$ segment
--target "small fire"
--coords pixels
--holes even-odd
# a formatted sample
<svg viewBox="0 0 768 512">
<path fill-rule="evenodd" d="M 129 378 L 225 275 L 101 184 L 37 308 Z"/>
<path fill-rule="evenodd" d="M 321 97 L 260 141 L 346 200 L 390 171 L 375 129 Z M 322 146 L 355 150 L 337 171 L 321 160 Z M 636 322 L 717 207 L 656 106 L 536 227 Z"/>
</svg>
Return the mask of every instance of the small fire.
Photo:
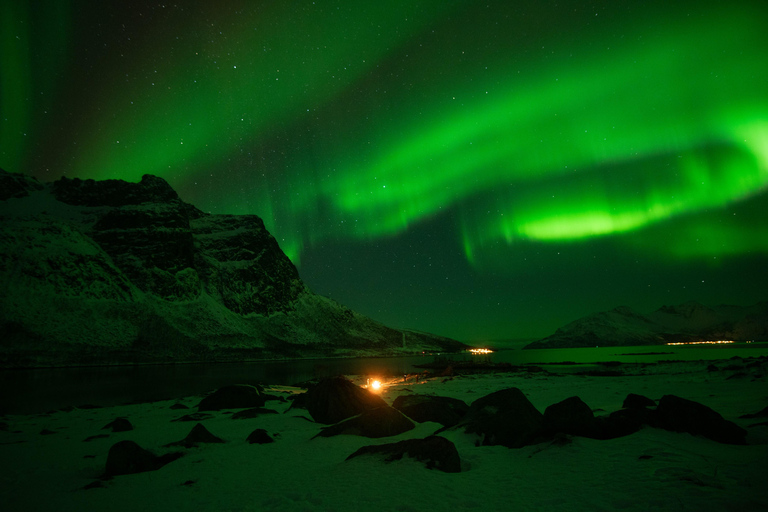
<svg viewBox="0 0 768 512">
<path fill-rule="evenodd" d="M 379 380 L 375 380 L 371 382 L 370 386 L 372 390 L 376 391 L 381 389 L 382 384 Z"/>
</svg>

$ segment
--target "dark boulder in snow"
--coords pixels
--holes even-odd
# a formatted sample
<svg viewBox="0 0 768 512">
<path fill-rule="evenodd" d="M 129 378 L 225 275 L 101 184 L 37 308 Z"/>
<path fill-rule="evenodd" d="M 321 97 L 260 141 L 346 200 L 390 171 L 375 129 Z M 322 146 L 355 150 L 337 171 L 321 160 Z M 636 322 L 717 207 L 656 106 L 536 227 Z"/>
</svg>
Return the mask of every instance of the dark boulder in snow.
<svg viewBox="0 0 768 512">
<path fill-rule="evenodd" d="M 411 439 L 394 443 L 362 447 L 350 455 L 346 460 L 365 455 L 384 457 L 384 462 L 390 462 L 400 460 L 405 456 L 412 458 L 424 463 L 427 468 L 452 473 L 456 473 L 461 471 L 459 454 L 455 446 L 451 441 L 439 436 L 431 436 L 424 439 Z"/>
<path fill-rule="evenodd" d="M 367 410 L 356 416 L 325 428 L 314 437 L 329 437 L 342 434 L 353 435 L 375 438 L 394 436 L 410 430 L 414 428 L 414 423 L 397 410 L 385 404 L 378 408 Z"/>
<path fill-rule="evenodd" d="M 665 395 L 660 400 L 655 414 L 656 426 L 668 430 L 679 432 L 685 432 L 706 437 L 715 441 L 728 444 L 746 444 L 746 431 L 734 423 L 725 419 L 718 413 L 712 409 L 700 403 L 672 395 Z"/>
<path fill-rule="evenodd" d="M 206 413 L 194 413 L 185 415 L 170 421 L 174 422 L 193 421 L 200 421 L 216 417 L 212 414 Z"/>
<path fill-rule="evenodd" d="M 755 413 L 750 413 L 739 416 L 739 418 L 743 419 L 747 419 L 764 417 L 768 417 L 768 407 L 766 407 L 761 410 Z"/>
<path fill-rule="evenodd" d="M 250 419 L 255 418 L 261 415 L 268 414 L 277 414 L 277 411 L 271 409 L 261 408 L 251 408 L 234 413 L 231 417 L 231 419 Z"/>
<path fill-rule="evenodd" d="M 114 420 L 103 427 L 102 426 L 102 430 L 110 429 L 114 432 L 122 432 L 129 431 L 133 430 L 133 426 L 127 418 L 119 417 Z"/>
<path fill-rule="evenodd" d="M 517 448 L 537 442 L 543 438 L 542 432 L 544 421 L 543 416 L 518 388 L 506 388 L 480 398 L 471 404 L 469 412 L 453 429 L 462 429 L 468 433 L 475 433 L 482 437 L 482 445 L 501 445 L 511 448 Z"/>
<path fill-rule="evenodd" d="M 265 429 L 256 429 L 247 436 L 246 441 L 250 444 L 266 444 L 274 442 L 274 439 L 269 435 Z"/>
<path fill-rule="evenodd" d="M 105 476 L 111 476 L 137 473 L 156 470 L 168 463 L 178 458 L 183 454 L 177 453 L 167 454 L 159 457 L 147 450 L 142 448 L 134 441 L 124 440 L 113 445 L 110 449 L 107 458 L 105 472 Z"/>
<path fill-rule="evenodd" d="M 635 408 L 654 407 L 656 406 L 656 402 L 653 400 L 645 396 L 632 393 L 629 393 L 622 404 L 622 408 L 627 409 Z"/>
<path fill-rule="evenodd" d="M 205 411 L 227 409 L 252 408 L 260 407 L 264 405 L 265 401 L 259 389 L 250 385 L 240 384 L 222 387 L 203 399 L 198 406 L 198 411 Z"/>
<path fill-rule="evenodd" d="M 416 394 L 418 395 L 401 395 L 393 402 L 393 406 L 411 419 L 420 423 L 429 421 L 439 423 L 446 427 L 450 427 L 456 425 L 469 410 L 469 406 L 461 400 L 453 398 Z"/>
<path fill-rule="evenodd" d="M 387 405 L 382 398 L 360 387 L 343 377 L 335 377 L 321 380 L 306 392 L 306 408 L 316 422 L 327 424 L 335 424 L 347 418 L 357 415 L 366 410 L 381 407 Z"/>
<path fill-rule="evenodd" d="M 599 437 L 598 430 L 598 426 L 593 413 L 587 404 L 582 401 L 579 397 L 573 396 L 555 404 L 548 406 L 544 413 L 544 430 L 549 434 L 553 435 L 559 433 L 593 438 Z"/>
<path fill-rule="evenodd" d="M 224 443 L 224 440 L 210 433 L 201 423 L 197 423 L 186 437 L 180 441 L 169 443 L 163 446 L 183 446 L 187 448 L 195 447 L 199 444 Z"/>
</svg>

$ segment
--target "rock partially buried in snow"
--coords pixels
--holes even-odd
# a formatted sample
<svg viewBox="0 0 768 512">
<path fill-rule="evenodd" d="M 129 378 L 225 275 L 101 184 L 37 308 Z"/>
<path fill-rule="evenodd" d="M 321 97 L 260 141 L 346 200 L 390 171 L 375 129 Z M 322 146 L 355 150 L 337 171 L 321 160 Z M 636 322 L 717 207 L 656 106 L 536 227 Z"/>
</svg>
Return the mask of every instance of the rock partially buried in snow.
<svg viewBox="0 0 768 512">
<path fill-rule="evenodd" d="M 233 414 L 230 419 L 251 419 L 266 414 L 279 414 L 275 410 L 263 408 L 254 408 L 250 409 L 243 410 Z"/>
<path fill-rule="evenodd" d="M 469 410 L 469 406 L 464 402 L 458 399 L 446 397 L 423 395 L 416 395 L 402 395 L 396 398 L 393 403 L 393 407 L 399 410 L 409 418 L 420 423 L 429 421 L 439 423 L 447 428 L 456 425 Z"/>
<path fill-rule="evenodd" d="M 346 460 L 365 455 L 384 456 L 384 462 L 389 462 L 400 460 L 405 456 L 412 458 L 424 463 L 427 468 L 452 473 L 461 472 L 461 464 L 459 455 L 455 446 L 451 441 L 439 436 L 431 436 L 424 439 L 411 439 L 394 443 L 362 447 L 349 456 Z"/>
<path fill-rule="evenodd" d="M 706 437 L 715 441 L 728 444 L 746 444 L 747 431 L 730 421 L 726 420 L 718 413 L 712 409 L 700 403 L 672 395 L 665 395 L 660 400 L 655 414 L 656 426 L 668 430 L 679 432 L 685 432 Z"/>
<path fill-rule="evenodd" d="M 133 426 L 128 419 L 120 417 L 121 418 L 117 418 L 103 427 L 102 426 L 102 430 L 110 429 L 114 432 L 122 432 L 129 431 L 133 430 Z"/>
<path fill-rule="evenodd" d="M 198 411 L 206 411 L 226 409 L 237 409 L 254 408 L 263 406 L 265 401 L 259 389 L 250 385 L 240 384 L 222 387 L 203 399 L 198 406 Z"/>
<path fill-rule="evenodd" d="M 366 410 L 386 406 L 386 402 L 380 397 L 360 387 L 343 377 L 335 377 L 322 380 L 306 392 L 306 408 L 316 422 L 327 424 L 334 424 L 361 413 Z"/>
<path fill-rule="evenodd" d="M 365 411 L 357 416 L 347 419 L 336 424 L 325 428 L 314 437 L 329 437 L 342 434 L 351 435 L 357 435 L 372 438 L 388 437 L 401 434 L 414 428 L 413 422 L 407 418 L 402 413 L 387 405 L 373 409 Z"/>
<path fill-rule="evenodd" d="M 512 448 L 517 448 L 543 440 L 542 429 L 544 422 L 543 415 L 538 411 L 518 388 L 509 388 L 497 391 L 478 399 L 470 405 L 470 409 L 466 416 L 452 429 L 462 429 L 466 432 L 478 434 L 481 438 L 482 445 L 500 445 Z"/>
<path fill-rule="evenodd" d="M 137 473 L 156 470 L 170 462 L 179 458 L 182 454 L 178 453 L 174 453 L 158 456 L 148 450 L 141 448 L 135 441 L 125 440 L 113 445 L 110 449 L 107 458 L 105 472 L 105 476 L 112 476 Z"/>
<path fill-rule="evenodd" d="M 201 423 L 197 423 L 192 429 L 185 439 L 175 442 L 169 443 L 163 446 L 183 446 L 188 448 L 195 447 L 199 444 L 210 443 L 224 443 L 224 440 L 210 433 Z"/>
<path fill-rule="evenodd" d="M 266 444 L 274 442 L 274 439 L 269 435 L 265 429 L 256 429 L 247 436 L 246 441 L 250 444 Z"/>
<path fill-rule="evenodd" d="M 622 408 L 629 409 L 649 407 L 655 407 L 656 405 L 655 401 L 649 398 L 639 394 L 629 393 L 622 404 Z"/>
</svg>

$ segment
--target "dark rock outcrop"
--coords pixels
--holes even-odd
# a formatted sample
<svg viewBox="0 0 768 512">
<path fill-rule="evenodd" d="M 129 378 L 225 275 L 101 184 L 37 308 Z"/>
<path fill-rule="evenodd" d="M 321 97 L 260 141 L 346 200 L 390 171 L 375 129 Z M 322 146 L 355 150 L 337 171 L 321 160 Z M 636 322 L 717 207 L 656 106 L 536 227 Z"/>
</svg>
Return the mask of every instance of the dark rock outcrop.
<svg viewBox="0 0 768 512">
<path fill-rule="evenodd" d="M 455 446 L 451 441 L 439 436 L 432 436 L 422 439 L 411 439 L 394 443 L 362 447 L 350 455 L 346 461 L 360 456 L 379 456 L 384 458 L 384 462 L 390 462 L 400 460 L 404 457 L 409 457 L 424 463 L 428 469 L 435 469 L 450 473 L 456 473 L 461 471 L 461 465 L 460 458 Z"/>
<path fill-rule="evenodd" d="M 467 414 L 453 429 L 462 429 L 468 433 L 473 433 L 481 436 L 481 445 L 501 445 L 511 448 L 517 448 L 534 443 L 542 439 L 543 433 L 544 417 L 517 387 L 500 390 L 480 398 L 472 403 Z"/>
<path fill-rule="evenodd" d="M 672 395 L 665 395 L 660 400 L 655 415 L 656 426 L 668 430 L 679 432 L 687 432 L 694 435 L 700 435 L 721 443 L 742 445 L 746 443 L 747 431 L 734 423 L 725 419 L 718 413 L 712 409 L 700 403 Z"/>
<path fill-rule="evenodd" d="M 167 447 L 174 446 L 182 446 L 188 448 L 195 447 L 200 444 L 223 443 L 226 441 L 210 433 L 205 426 L 198 422 L 184 439 L 163 445 Z"/>
<path fill-rule="evenodd" d="M 206 397 L 198 404 L 198 411 L 207 411 L 228 409 L 258 408 L 264 405 L 265 401 L 259 389 L 250 385 L 239 384 L 222 387 Z"/>
<path fill-rule="evenodd" d="M 141 448 L 135 441 L 125 440 L 113 445 L 110 449 L 107 458 L 105 470 L 105 476 L 112 476 L 137 473 L 156 470 L 168 463 L 179 458 L 182 454 L 178 453 L 174 453 L 158 456 L 148 450 Z"/>
<path fill-rule="evenodd" d="M 45 187 L 35 178 L 18 173 L 10 173 L 0 169 L 0 200 L 3 201 L 13 198 L 20 198 L 28 196 L 31 191 L 41 190 Z"/>
<path fill-rule="evenodd" d="M 387 405 L 382 398 L 360 387 L 343 377 L 335 377 L 322 380 L 308 390 L 306 394 L 306 408 L 314 420 L 319 423 L 334 424 L 365 411 L 366 410 L 381 407 Z"/>
<path fill-rule="evenodd" d="M 314 437 L 331 437 L 337 435 L 355 435 L 372 438 L 388 437 L 401 434 L 414 428 L 414 424 L 399 411 L 387 405 L 366 410 L 356 416 L 344 420 L 336 424 L 324 428 Z"/>
<path fill-rule="evenodd" d="M 426 395 L 402 395 L 396 398 L 393 403 L 393 407 L 399 410 L 411 419 L 420 423 L 429 421 L 439 423 L 446 427 L 450 427 L 456 425 L 464 416 L 469 410 L 469 406 L 461 400 L 452 398 Z"/>
</svg>

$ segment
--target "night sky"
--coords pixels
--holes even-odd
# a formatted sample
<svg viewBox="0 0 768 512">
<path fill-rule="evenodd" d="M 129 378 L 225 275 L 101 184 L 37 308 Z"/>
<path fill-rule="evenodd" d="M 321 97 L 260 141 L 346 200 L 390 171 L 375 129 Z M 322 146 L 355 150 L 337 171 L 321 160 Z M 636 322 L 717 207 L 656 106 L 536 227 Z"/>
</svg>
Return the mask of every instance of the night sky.
<svg viewBox="0 0 768 512">
<path fill-rule="evenodd" d="M 137 181 L 146 173 L 164 177 L 185 200 L 208 212 L 260 215 L 312 290 L 392 326 L 413 328 L 465 340 L 542 337 L 579 316 L 624 305 L 642 312 L 687 301 L 748 305 L 768 297 L 768 8 L 763 1 L 378 1 L 203 1 L 178 3 L 44 0 L 25 1 L 0 2 L 0 167 L 50 181 L 62 176 Z"/>
</svg>

